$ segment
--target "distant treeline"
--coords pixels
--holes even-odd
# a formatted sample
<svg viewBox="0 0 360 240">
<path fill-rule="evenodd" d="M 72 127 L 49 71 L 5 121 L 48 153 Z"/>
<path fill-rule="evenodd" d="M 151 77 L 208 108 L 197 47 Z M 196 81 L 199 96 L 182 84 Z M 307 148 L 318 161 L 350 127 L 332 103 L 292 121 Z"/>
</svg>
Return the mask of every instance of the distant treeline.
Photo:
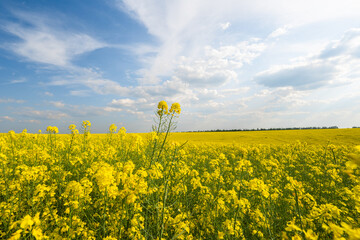
<svg viewBox="0 0 360 240">
<path fill-rule="evenodd" d="M 265 131 L 284 130 L 297 130 L 316 129 L 338 129 L 338 126 L 332 126 L 328 127 L 298 127 L 280 128 L 263 128 L 245 129 L 225 129 L 207 130 L 189 131 L 186 132 L 226 132 L 245 131 Z M 360 128 L 358 127 L 352 127 L 355 128 Z"/>
</svg>

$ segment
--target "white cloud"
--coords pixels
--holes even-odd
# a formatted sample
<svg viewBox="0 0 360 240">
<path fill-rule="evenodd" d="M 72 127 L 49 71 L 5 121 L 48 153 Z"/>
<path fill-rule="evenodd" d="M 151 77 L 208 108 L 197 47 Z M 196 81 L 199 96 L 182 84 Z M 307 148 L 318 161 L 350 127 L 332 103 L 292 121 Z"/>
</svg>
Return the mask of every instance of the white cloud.
<svg viewBox="0 0 360 240">
<path fill-rule="evenodd" d="M 139 117 L 144 117 L 146 112 L 148 113 L 153 110 L 155 105 L 154 100 L 151 96 L 147 98 L 152 100 L 150 101 L 149 101 L 145 98 L 129 99 L 131 98 L 114 99 L 108 104 L 109 106 L 105 108 L 107 110 L 105 111 L 113 112 L 120 111 L 124 111 L 133 115 L 135 115 Z"/>
<path fill-rule="evenodd" d="M 219 86 L 229 81 L 236 79 L 237 75 L 235 71 L 224 69 L 225 70 L 216 69 L 212 69 L 208 67 L 205 62 L 200 61 L 196 61 L 193 65 L 187 65 L 179 66 L 176 71 L 176 76 L 182 80 L 182 81 L 187 83 L 191 86 L 199 87 L 214 86 Z"/>
<path fill-rule="evenodd" d="M 203 56 L 199 59 L 194 59 L 182 57 L 175 71 L 175 76 L 192 86 L 199 87 L 210 87 L 219 86 L 227 82 L 233 81 L 237 79 L 237 70 L 243 67 L 244 64 L 250 64 L 252 60 L 259 56 L 266 47 L 266 45 L 258 39 L 251 39 L 253 40 L 241 42 L 233 45 L 228 45 L 215 48 L 208 46 L 204 47 L 204 51 Z"/>
<path fill-rule="evenodd" d="M 109 112 L 119 112 L 123 111 L 123 110 L 119 108 L 109 107 L 108 106 L 104 108 L 104 111 Z"/>
<path fill-rule="evenodd" d="M 285 34 L 294 26 L 290 25 L 286 25 L 284 26 L 279 28 L 272 32 L 269 36 L 269 38 L 275 38 Z"/>
<path fill-rule="evenodd" d="M 50 101 L 49 103 L 54 106 L 58 108 L 62 108 L 66 105 L 61 101 Z"/>
<path fill-rule="evenodd" d="M 250 87 L 243 87 L 241 88 L 234 88 L 221 90 L 221 93 L 228 95 L 230 94 L 234 94 L 245 93 L 249 91 L 250 89 Z"/>
<path fill-rule="evenodd" d="M 102 75 L 102 73 L 90 68 L 86 68 L 72 67 L 73 70 L 71 74 L 66 75 L 62 76 L 55 76 L 52 80 L 47 83 L 48 85 L 57 86 L 62 86 L 75 87 L 84 86 L 89 89 L 73 90 L 71 91 L 71 95 L 78 96 L 86 96 L 91 93 L 89 90 L 98 94 L 107 95 L 105 94 L 125 95 L 129 95 L 130 88 L 121 86 L 119 83 L 105 78 Z"/>
<path fill-rule="evenodd" d="M 70 93 L 70 95 L 75 96 L 81 97 L 85 97 L 91 95 L 92 92 L 89 90 L 71 90 Z"/>
<path fill-rule="evenodd" d="M 48 26 L 48 23 L 53 21 L 48 17 L 40 16 L 35 14 L 23 13 L 17 12 L 16 15 L 27 24 L 4 23 L 3 29 L 21 39 L 19 42 L 4 45 L 9 49 L 30 61 L 54 65 L 63 67 L 70 65 L 74 57 L 100 48 L 108 46 L 86 34 L 73 32 Z"/>
<path fill-rule="evenodd" d="M 230 22 L 225 22 L 227 23 L 221 23 L 220 26 L 222 30 L 225 30 L 229 28 L 231 24 Z"/>
<path fill-rule="evenodd" d="M 14 79 L 10 81 L 10 84 L 14 84 L 23 83 L 27 82 L 27 79 L 25 78 L 20 78 L 18 79 Z"/>
<path fill-rule="evenodd" d="M 147 100 L 144 98 L 140 98 L 135 100 L 127 98 L 123 98 L 125 99 L 113 99 L 111 103 L 112 106 L 119 106 L 128 107 L 132 107 L 136 104 L 143 104 L 147 103 Z"/>
<path fill-rule="evenodd" d="M 136 101 L 128 98 L 124 98 L 126 99 L 113 99 L 111 103 L 111 105 L 124 106 L 129 107 L 133 105 Z"/>
</svg>

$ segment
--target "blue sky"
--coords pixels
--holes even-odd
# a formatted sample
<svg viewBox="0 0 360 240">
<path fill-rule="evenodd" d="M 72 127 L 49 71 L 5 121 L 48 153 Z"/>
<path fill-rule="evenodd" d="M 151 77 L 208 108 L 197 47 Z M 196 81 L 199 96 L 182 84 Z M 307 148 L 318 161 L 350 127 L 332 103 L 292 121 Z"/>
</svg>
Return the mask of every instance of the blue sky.
<svg viewBox="0 0 360 240">
<path fill-rule="evenodd" d="M 26 127 L 30 133 L 50 126 L 57 126 L 62 133 L 68 132 L 67 127 L 71 124 L 81 125 L 82 120 L 92 121 L 92 131 L 97 133 L 106 132 L 111 123 L 127 128 L 129 132 L 147 132 L 151 130 L 157 103 L 162 100 L 181 103 L 182 111 L 178 124 L 178 131 L 214 129 L 332 126 L 336 125 L 342 128 L 360 126 L 360 13 L 360 2 L 353 0 L 331 1 L 319 1 L 199 0 L 168 1 L 164 0 L 122 0 L 20 1 L 2 0 L 0 4 L 0 133 L 12 130 L 19 132 Z"/>
</svg>

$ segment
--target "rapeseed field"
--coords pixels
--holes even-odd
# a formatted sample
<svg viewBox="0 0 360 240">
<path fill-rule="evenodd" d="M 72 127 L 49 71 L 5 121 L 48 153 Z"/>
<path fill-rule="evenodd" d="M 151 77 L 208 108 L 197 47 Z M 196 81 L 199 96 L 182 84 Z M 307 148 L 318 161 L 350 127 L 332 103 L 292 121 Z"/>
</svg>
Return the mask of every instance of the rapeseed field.
<svg viewBox="0 0 360 240">
<path fill-rule="evenodd" d="M 295 130 L 278 130 L 256 131 L 244 131 L 222 132 L 175 132 L 170 136 L 170 140 L 182 143 L 187 142 L 197 144 L 238 145 L 256 145 L 260 144 L 275 145 L 293 144 L 299 141 L 301 142 L 305 142 L 312 145 L 320 145 L 324 146 L 329 144 L 340 145 L 354 145 L 352 146 L 360 145 L 360 128 L 349 128 L 345 129 L 317 129 Z M 143 136 L 147 134 L 140 134 Z"/>
<path fill-rule="evenodd" d="M 12 131 L 0 136 L 0 239 L 205 239 L 360 239 L 360 148 L 350 144 L 308 144 L 300 141 L 289 144 L 220 145 L 183 143 L 169 141 L 170 132 L 174 130 L 181 111 L 180 104 L 174 103 L 169 110 L 166 102 L 160 101 L 153 130 L 146 138 L 136 134 L 128 134 L 123 126 L 120 130 L 113 123 L 109 128 L 109 133 L 104 136 L 91 134 L 91 123 L 85 120 L 80 128 L 71 123 L 68 135 L 58 135 L 58 127 L 47 126 L 46 133 L 30 134 L 25 130 L 17 135 Z"/>
</svg>

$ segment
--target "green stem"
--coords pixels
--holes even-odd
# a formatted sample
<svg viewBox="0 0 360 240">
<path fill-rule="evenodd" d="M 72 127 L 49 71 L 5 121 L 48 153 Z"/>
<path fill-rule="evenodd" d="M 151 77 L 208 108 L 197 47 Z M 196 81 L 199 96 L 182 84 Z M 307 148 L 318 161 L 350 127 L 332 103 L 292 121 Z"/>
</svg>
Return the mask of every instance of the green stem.
<svg viewBox="0 0 360 240">
<path fill-rule="evenodd" d="M 163 239 L 162 238 L 162 237 L 164 230 L 164 215 L 166 202 L 167 198 L 168 188 L 168 179 L 167 181 L 166 179 L 164 188 L 163 203 L 161 215 L 161 228 L 159 238 L 159 240 Z"/>
<path fill-rule="evenodd" d="M 156 147 L 158 140 L 158 138 L 155 138 L 153 149 L 151 157 L 150 167 L 152 166 L 153 160 L 155 153 Z M 159 120 L 159 124 L 157 128 L 155 129 L 156 131 L 157 137 L 158 137 L 160 133 L 160 129 L 162 122 L 162 115 L 160 115 Z"/>
<path fill-rule="evenodd" d="M 158 160 L 163 150 L 163 148 L 166 142 L 168 136 L 171 129 L 171 125 L 173 117 L 173 116 L 172 114 L 167 128 L 166 134 L 161 146 L 159 153 L 157 157 Z"/>
</svg>

